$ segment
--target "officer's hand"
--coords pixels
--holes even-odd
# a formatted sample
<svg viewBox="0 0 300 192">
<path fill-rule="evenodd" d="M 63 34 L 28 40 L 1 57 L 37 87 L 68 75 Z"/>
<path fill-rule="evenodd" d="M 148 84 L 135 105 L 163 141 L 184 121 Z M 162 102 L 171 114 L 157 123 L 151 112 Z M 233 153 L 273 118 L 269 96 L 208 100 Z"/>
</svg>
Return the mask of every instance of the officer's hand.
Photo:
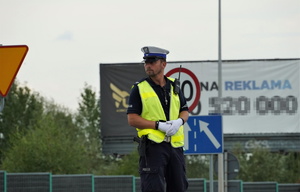
<svg viewBox="0 0 300 192">
<path fill-rule="evenodd" d="M 183 121 L 181 118 L 176 119 L 178 120 L 167 121 L 167 123 L 171 123 L 172 124 L 170 128 L 170 129 L 167 130 L 166 133 L 167 136 L 171 136 L 175 134 L 176 134 L 179 129 L 181 125 L 183 125 L 184 122 Z"/>
<path fill-rule="evenodd" d="M 171 124 L 170 123 L 164 122 L 158 122 L 158 129 L 163 132 L 166 132 L 169 128 L 170 130 Z"/>
</svg>

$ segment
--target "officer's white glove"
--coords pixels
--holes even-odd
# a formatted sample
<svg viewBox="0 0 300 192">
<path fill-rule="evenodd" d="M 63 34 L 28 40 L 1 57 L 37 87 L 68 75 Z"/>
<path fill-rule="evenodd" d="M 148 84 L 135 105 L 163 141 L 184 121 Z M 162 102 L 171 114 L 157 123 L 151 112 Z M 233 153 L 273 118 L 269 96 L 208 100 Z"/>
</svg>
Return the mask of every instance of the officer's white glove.
<svg viewBox="0 0 300 192">
<path fill-rule="evenodd" d="M 167 121 L 167 123 L 171 123 L 172 124 L 170 128 L 166 131 L 166 135 L 168 136 L 172 136 L 172 135 L 176 134 L 180 127 L 181 126 L 182 126 L 184 122 L 183 123 L 183 119 L 179 118 L 176 120 Z"/>
<path fill-rule="evenodd" d="M 164 122 L 156 122 L 158 123 L 157 127 L 160 131 L 165 132 L 169 129 L 170 129 L 171 125 L 170 123 Z"/>
</svg>

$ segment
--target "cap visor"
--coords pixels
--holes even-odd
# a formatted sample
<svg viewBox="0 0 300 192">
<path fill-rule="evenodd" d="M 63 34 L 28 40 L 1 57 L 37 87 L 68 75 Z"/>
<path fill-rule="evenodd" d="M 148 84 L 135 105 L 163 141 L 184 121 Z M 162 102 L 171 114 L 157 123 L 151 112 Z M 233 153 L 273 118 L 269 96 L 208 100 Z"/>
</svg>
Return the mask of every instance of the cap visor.
<svg viewBox="0 0 300 192">
<path fill-rule="evenodd" d="M 147 63 L 151 63 L 155 62 L 160 59 L 163 59 L 159 57 L 144 57 L 144 62 Z"/>
</svg>

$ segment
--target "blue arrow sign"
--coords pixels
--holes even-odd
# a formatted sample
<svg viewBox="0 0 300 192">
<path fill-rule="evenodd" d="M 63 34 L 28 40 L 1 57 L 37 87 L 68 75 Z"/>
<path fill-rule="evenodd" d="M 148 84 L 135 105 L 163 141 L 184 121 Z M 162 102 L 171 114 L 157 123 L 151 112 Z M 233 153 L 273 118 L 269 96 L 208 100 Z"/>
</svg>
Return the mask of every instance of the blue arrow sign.
<svg viewBox="0 0 300 192">
<path fill-rule="evenodd" d="M 184 128 L 185 132 L 185 154 L 206 154 L 223 153 L 223 141 L 222 120 L 222 116 L 216 115 L 211 116 L 190 116 Z"/>
</svg>

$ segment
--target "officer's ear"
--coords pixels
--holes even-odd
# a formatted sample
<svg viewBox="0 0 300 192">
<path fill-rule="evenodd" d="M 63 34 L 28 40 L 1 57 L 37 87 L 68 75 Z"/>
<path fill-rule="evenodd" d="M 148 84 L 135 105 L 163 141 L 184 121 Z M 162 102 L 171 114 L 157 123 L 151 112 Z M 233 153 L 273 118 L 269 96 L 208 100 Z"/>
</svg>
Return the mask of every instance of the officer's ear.
<svg viewBox="0 0 300 192">
<path fill-rule="evenodd" d="M 162 59 L 161 60 L 162 64 L 164 68 L 165 68 L 167 64 L 166 60 Z"/>
</svg>

